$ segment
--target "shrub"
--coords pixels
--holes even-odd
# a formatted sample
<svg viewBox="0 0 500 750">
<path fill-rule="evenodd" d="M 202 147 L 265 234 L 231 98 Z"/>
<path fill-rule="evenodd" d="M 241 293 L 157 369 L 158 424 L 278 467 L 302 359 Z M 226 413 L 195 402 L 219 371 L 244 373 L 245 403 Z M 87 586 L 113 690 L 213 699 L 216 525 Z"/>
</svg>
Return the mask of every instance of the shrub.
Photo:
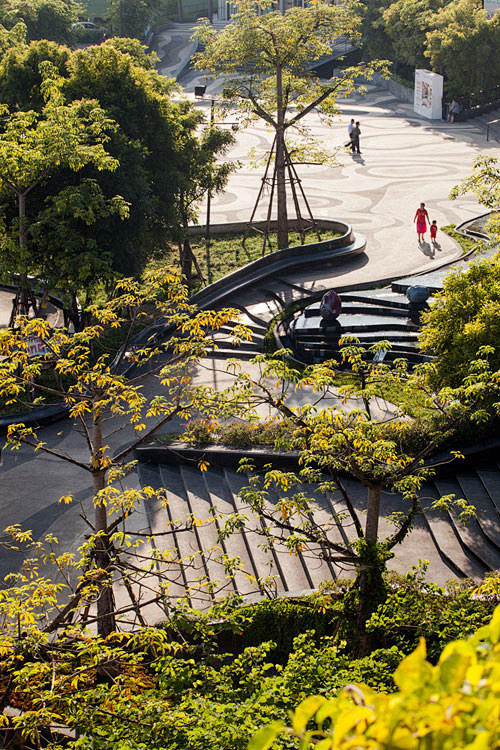
<svg viewBox="0 0 500 750">
<path fill-rule="evenodd" d="M 322 750 L 369 750 L 396 749 L 417 750 L 456 750 L 460 748 L 475 750 L 493 750 L 500 746 L 500 606 L 495 610 L 490 624 L 479 629 L 470 639 L 451 642 L 444 649 L 435 668 L 426 659 L 425 640 L 421 640 L 415 651 L 402 661 L 394 673 L 394 680 L 399 692 L 390 696 L 363 685 L 348 684 L 334 699 L 319 695 L 310 696 L 300 703 L 293 714 L 291 727 L 279 720 L 260 730 L 249 745 L 250 750 L 267 750 L 285 733 L 301 738 L 301 747 L 316 747 Z"/>
</svg>

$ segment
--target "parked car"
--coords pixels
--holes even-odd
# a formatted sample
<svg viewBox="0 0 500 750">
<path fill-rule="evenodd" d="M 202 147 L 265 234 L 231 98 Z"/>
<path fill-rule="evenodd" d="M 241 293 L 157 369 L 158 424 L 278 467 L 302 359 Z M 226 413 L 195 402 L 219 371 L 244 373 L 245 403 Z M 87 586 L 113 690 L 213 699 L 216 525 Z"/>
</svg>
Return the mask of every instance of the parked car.
<svg viewBox="0 0 500 750">
<path fill-rule="evenodd" d="M 77 22 L 72 24 L 72 28 L 76 29 L 81 28 L 87 29 L 90 30 L 98 30 L 103 32 L 106 31 L 105 29 L 92 22 L 88 21 L 80 21 L 82 22 Z"/>
<path fill-rule="evenodd" d="M 72 24 L 72 29 L 75 43 L 79 45 L 99 44 L 107 39 L 110 35 L 108 29 L 93 22 L 89 21 L 83 21 Z"/>
</svg>

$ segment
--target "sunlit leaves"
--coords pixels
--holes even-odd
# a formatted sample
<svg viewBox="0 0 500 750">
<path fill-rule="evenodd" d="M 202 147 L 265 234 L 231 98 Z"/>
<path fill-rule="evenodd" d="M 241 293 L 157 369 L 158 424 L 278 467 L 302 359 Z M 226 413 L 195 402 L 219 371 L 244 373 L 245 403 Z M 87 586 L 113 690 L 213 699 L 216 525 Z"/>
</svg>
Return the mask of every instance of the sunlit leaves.
<svg viewBox="0 0 500 750">
<path fill-rule="evenodd" d="M 392 695 L 378 693 L 363 685 L 349 685 L 334 698 L 328 700 L 323 696 L 310 696 L 297 706 L 289 728 L 280 724 L 271 724 L 254 736 L 251 745 L 253 750 L 268 750 L 283 732 L 292 733 L 300 738 L 302 747 L 314 746 L 326 750 L 378 750 L 384 748 L 412 750 L 455 750 L 459 747 L 476 750 L 497 747 L 500 742 L 500 685 L 498 678 L 500 661 L 499 638 L 500 608 L 497 608 L 490 625 L 483 628 L 469 640 L 450 643 L 443 651 L 436 667 L 427 662 L 424 641 L 400 665 L 393 676 L 399 691 Z"/>
</svg>

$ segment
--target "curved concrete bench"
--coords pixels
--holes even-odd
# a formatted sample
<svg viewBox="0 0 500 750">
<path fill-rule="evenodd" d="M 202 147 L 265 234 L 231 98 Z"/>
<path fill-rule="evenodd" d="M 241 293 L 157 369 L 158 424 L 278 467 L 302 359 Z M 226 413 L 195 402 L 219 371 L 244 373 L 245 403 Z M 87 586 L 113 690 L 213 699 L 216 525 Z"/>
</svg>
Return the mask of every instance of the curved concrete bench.
<svg viewBox="0 0 500 750">
<path fill-rule="evenodd" d="M 222 301 L 233 293 L 268 279 L 274 279 L 278 276 L 300 268 L 304 266 L 309 267 L 313 264 L 319 264 L 323 266 L 333 265 L 349 256 L 355 256 L 364 252 L 366 247 L 366 240 L 364 236 L 354 234 L 350 225 L 340 222 L 321 222 L 321 226 L 342 232 L 342 236 L 328 240 L 286 248 L 264 256 L 238 269 L 206 287 L 198 292 L 191 298 L 191 302 L 199 307 L 209 307 Z"/>
<path fill-rule="evenodd" d="M 330 265 L 343 258 L 365 252 L 366 240 L 361 236 L 355 236 L 350 226 L 343 222 L 325 220 L 317 223 L 323 228 L 327 228 L 342 232 L 342 236 L 320 242 L 292 247 L 277 251 L 252 262 L 208 286 L 190 298 L 190 302 L 200 308 L 210 307 L 220 302 L 233 293 L 269 278 L 275 278 L 277 274 L 316 263 Z M 40 407 L 30 412 L 20 414 L 0 416 L 0 432 L 5 432 L 10 424 L 22 423 L 30 426 L 45 425 L 66 417 L 69 411 L 64 403 Z M 173 331 L 173 325 L 166 325 L 165 318 L 160 318 L 151 326 L 140 333 L 130 342 L 129 346 L 139 348 L 149 344 L 161 342 Z M 124 360 L 118 374 L 123 375 L 134 366 Z M 240 231 L 247 227 L 245 223 L 231 225 L 231 231 Z M 213 233 L 221 232 L 225 225 L 219 226 L 212 226 Z M 192 233 L 203 233 L 203 227 L 196 227 Z M 120 356 L 118 352 L 114 361 Z M 291 221 L 292 229 L 296 228 Z"/>
</svg>

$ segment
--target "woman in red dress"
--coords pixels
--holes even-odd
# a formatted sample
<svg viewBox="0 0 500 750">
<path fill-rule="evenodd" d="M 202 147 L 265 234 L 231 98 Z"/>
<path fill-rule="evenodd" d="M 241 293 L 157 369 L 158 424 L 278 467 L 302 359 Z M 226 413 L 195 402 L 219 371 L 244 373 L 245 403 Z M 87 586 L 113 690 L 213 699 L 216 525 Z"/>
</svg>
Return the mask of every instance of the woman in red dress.
<svg viewBox="0 0 500 750">
<path fill-rule="evenodd" d="M 416 224 L 416 229 L 419 242 L 422 242 L 427 228 L 427 224 L 430 224 L 429 216 L 424 203 L 421 203 L 415 214 L 414 221 Z"/>
</svg>

